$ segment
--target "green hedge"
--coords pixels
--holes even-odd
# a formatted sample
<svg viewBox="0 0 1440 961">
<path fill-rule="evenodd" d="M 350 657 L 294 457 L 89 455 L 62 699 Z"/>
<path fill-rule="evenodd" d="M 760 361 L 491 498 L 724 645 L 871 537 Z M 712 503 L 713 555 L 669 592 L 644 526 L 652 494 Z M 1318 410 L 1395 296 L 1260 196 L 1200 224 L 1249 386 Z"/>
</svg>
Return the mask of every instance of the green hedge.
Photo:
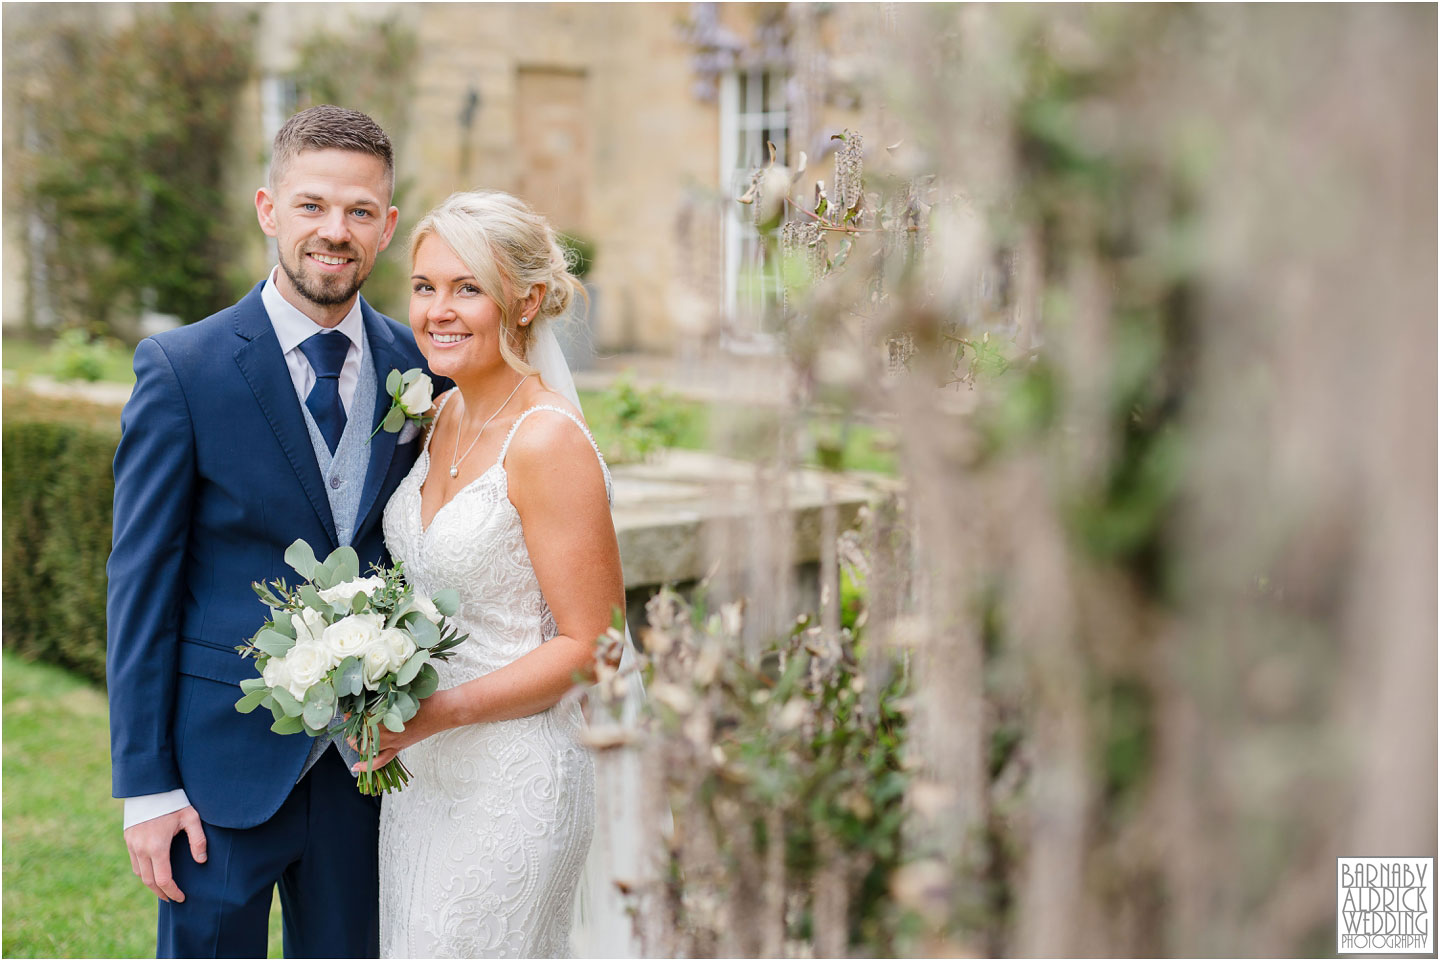
<svg viewBox="0 0 1440 961">
<path fill-rule="evenodd" d="M 3 404 L 3 644 L 23 656 L 64 666 L 103 684 L 105 671 L 105 565 L 110 551 L 113 490 L 112 463 L 119 436 L 119 410 L 114 407 L 38 398 L 22 392 L 6 390 Z"/>
</svg>

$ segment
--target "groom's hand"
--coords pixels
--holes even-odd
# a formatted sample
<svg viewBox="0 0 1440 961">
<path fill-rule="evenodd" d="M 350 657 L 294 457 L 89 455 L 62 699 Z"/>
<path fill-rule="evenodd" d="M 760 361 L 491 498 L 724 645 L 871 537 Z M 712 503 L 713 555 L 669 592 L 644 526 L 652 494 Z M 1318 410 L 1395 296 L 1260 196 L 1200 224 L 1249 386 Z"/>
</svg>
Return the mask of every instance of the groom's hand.
<svg viewBox="0 0 1440 961">
<path fill-rule="evenodd" d="M 184 902 L 185 895 L 174 882 L 171 868 L 170 851 L 174 837 L 183 830 L 187 834 L 192 856 L 197 863 L 205 863 L 207 843 L 198 814 L 193 806 L 188 806 L 177 811 L 136 824 L 123 832 L 133 871 L 151 891 L 163 901 Z"/>
</svg>

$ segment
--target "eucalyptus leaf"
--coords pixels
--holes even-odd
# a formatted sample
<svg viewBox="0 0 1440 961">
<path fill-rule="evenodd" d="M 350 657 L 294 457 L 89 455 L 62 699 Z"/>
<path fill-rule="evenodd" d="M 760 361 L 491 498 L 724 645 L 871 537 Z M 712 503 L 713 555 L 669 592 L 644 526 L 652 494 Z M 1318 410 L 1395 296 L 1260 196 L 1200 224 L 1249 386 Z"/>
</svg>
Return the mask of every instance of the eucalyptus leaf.
<svg viewBox="0 0 1440 961">
<path fill-rule="evenodd" d="M 305 540 L 299 538 L 288 547 L 284 555 L 285 562 L 307 580 L 311 580 L 317 562 L 313 550 Z"/>
<path fill-rule="evenodd" d="M 402 383 L 404 388 L 408 388 L 421 376 L 423 372 L 419 367 L 406 370 L 402 376 Z"/>
<path fill-rule="evenodd" d="M 248 678 L 241 681 L 239 685 L 242 692 L 248 694 L 258 691 L 263 692 L 269 690 L 263 678 L 258 677 Z"/>
<path fill-rule="evenodd" d="M 359 695 L 363 689 L 363 669 L 360 661 L 355 656 L 347 656 L 338 666 L 335 683 L 337 693 L 341 695 Z"/>
<path fill-rule="evenodd" d="M 407 685 L 415 678 L 428 659 L 429 652 L 422 648 L 409 658 L 397 673 L 395 683 L 400 686 Z"/>
<path fill-rule="evenodd" d="M 361 592 L 354 595 L 349 603 L 348 613 L 361 613 L 368 607 L 370 602 L 368 596 Z"/>
<path fill-rule="evenodd" d="M 283 658 L 295 644 L 295 639 L 267 628 L 261 631 L 254 640 L 255 647 L 270 656 Z"/>
<path fill-rule="evenodd" d="M 301 599 L 306 606 L 317 611 L 323 612 L 331 609 L 331 606 L 320 597 L 318 592 L 315 587 L 307 584 L 301 587 L 299 591 Z"/>
<path fill-rule="evenodd" d="M 419 701 L 405 692 L 401 691 L 396 694 L 394 709 L 399 713 L 401 720 L 407 722 L 412 719 L 418 710 Z"/>
<path fill-rule="evenodd" d="M 454 616 L 459 606 L 459 599 L 458 592 L 451 588 L 445 588 L 433 596 L 432 601 L 441 614 L 447 617 Z"/>
<path fill-rule="evenodd" d="M 382 428 L 391 433 L 398 432 L 403 426 L 405 418 L 405 412 L 397 406 L 391 408 L 386 415 L 382 423 Z"/>
<path fill-rule="evenodd" d="M 285 688 L 276 686 L 273 690 L 274 699 L 287 717 L 299 717 L 303 710 L 301 703 Z"/>
<path fill-rule="evenodd" d="M 306 726 L 317 733 L 323 732 L 328 725 L 333 715 L 333 699 L 328 705 L 320 700 L 311 700 L 308 696 L 303 708 L 303 719 Z"/>
<path fill-rule="evenodd" d="M 277 633 L 289 638 L 294 639 L 296 635 L 291 613 L 284 611 L 277 611 L 274 616 L 272 629 Z"/>
<path fill-rule="evenodd" d="M 331 570 L 337 584 L 359 578 L 360 564 L 358 556 L 354 548 L 348 545 L 341 545 L 326 558 L 326 568 Z"/>
<path fill-rule="evenodd" d="M 403 391 L 403 377 L 401 373 L 398 369 L 392 369 L 386 378 L 385 387 L 386 394 L 394 397 Z"/>
<path fill-rule="evenodd" d="M 248 714 L 255 710 L 267 696 L 268 691 L 262 688 L 261 690 L 248 692 L 236 702 L 235 707 L 237 711 L 243 714 Z"/>
<path fill-rule="evenodd" d="M 387 620 L 387 626 L 394 627 L 399 625 L 402 619 L 417 610 L 413 597 L 407 594 L 403 598 L 392 611 Z"/>
<path fill-rule="evenodd" d="M 302 720 L 299 716 L 289 716 L 287 715 L 274 722 L 271 727 L 271 730 L 279 734 L 287 734 L 298 733 L 304 730 L 304 724 Z"/>
<path fill-rule="evenodd" d="M 332 713 L 336 700 L 336 693 L 330 683 L 321 682 L 313 685 L 307 690 L 304 702 L 307 706 L 311 704 L 320 704 L 330 709 Z"/>
<path fill-rule="evenodd" d="M 335 576 L 334 568 L 329 563 L 317 563 L 311 578 L 312 583 L 317 590 L 326 590 L 336 585 L 339 581 Z"/>
<path fill-rule="evenodd" d="M 440 641 L 440 633 L 437 627 L 418 611 L 414 611 L 404 619 L 404 625 L 410 632 L 417 646 L 423 648 L 429 648 Z"/>
<path fill-rule="evenodd" d="M 438 672 L 432 664 L 426 663 L 418 673 L 413 681 L 409 686 L 409 693 L 413 698 L 422 699 L 433 694 L 438 687 L 439 680 Z"/>
<path fill-rule="evenodd" d="M 397 711 L 392 709 L 383 716 L 382 722 L 386 728 L 395 733 L 402 733 L 404 730 L 404 724 Z"/>
</svg>

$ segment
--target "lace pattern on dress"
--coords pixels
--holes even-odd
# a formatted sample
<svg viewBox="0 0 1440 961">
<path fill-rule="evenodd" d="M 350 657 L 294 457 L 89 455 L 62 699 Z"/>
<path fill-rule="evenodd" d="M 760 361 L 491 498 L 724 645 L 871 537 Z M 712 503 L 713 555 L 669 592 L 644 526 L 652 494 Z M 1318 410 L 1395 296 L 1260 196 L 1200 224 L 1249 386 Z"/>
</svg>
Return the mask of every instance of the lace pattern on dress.
<svg viewBox="0 0 1440 961">
<path fill-rule="evenodd" d="M 592 754 L 577 739 L 584 723 L 577 700 L 567 698 L 548 710 L 529 717 L 452 729 L 405 749 L 402 757 L 414 776 L 406 790 L 384 798 L 380 834 L 381 896 L 381 952 L 383 957 L 560 957 L 568 955 L 573 899 L 594 828 L 595 784 Z M 429 436 L 415 465 L 384 509 L 386 544 L 418 591 L 433 593 L 448 586 L 460 594 L 455 622 L 470 637 L 440 669 L 440 688 L 450 688 L 508 665 L 557 633 L 531 564 L 518 514 L 509 500 L 504 457 L 519 425 L 537 410 L 552 410 L 573 420 L 595 444 L 584 424 L 565 409 L 539 404 L 518 416 L 495 463 L 438 509 L 427 528 L 422 522 L 420 494 L 430 466 Z M 597 448 L 609 497 L 612 481 Z"/>
</svg>

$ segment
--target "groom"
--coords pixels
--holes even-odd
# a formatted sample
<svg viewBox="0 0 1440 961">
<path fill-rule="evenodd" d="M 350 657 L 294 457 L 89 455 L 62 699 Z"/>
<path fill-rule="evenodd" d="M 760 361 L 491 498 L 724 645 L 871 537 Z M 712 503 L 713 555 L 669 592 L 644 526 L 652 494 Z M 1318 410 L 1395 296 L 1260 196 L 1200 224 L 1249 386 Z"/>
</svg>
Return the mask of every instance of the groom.
<svg viewBox="0 0 1440 961">
<path fill-rule="evenodd" d="M 360 794 L 336 743 L 271 733 L 269 712 L 237 713 L 238 683 L 257 672 L 234 651 L 267 617 L 250 583 L 295 575 L 282 562 L 287 545 L 303 537 L 322 558 L 338 545 L 353 545 L 364 568 L 386 559 L 380 520 L 385 503 L 416 458 L 415 432 L 370 434 L 390 405 L 383 386 L 390 370 L 425 366 L 409 329 L 371 309 L 357 294 L 397 227 L 392 149 L 384 130 L 362 113 L 320 105 L 293 116 L 275 137 L 268 183 L 254 198 L 261 229 L 277 242 L 279 265 L 239 303 L 197 323 L 145 339 L 135 353 L 136 387 L 122 414 L 123 434 L 116 454 L 113 546 L 108 565 L 108 671 L 114 795 L 125 799 L 125 838 L 133 870 L 160 899 L 157 953 L 160 957 L 265 957 L 273 888 L 280 884 L 286 957 L 375 957 L 378 953 L 377 837 L 379 801 Z"/>
</svg>

